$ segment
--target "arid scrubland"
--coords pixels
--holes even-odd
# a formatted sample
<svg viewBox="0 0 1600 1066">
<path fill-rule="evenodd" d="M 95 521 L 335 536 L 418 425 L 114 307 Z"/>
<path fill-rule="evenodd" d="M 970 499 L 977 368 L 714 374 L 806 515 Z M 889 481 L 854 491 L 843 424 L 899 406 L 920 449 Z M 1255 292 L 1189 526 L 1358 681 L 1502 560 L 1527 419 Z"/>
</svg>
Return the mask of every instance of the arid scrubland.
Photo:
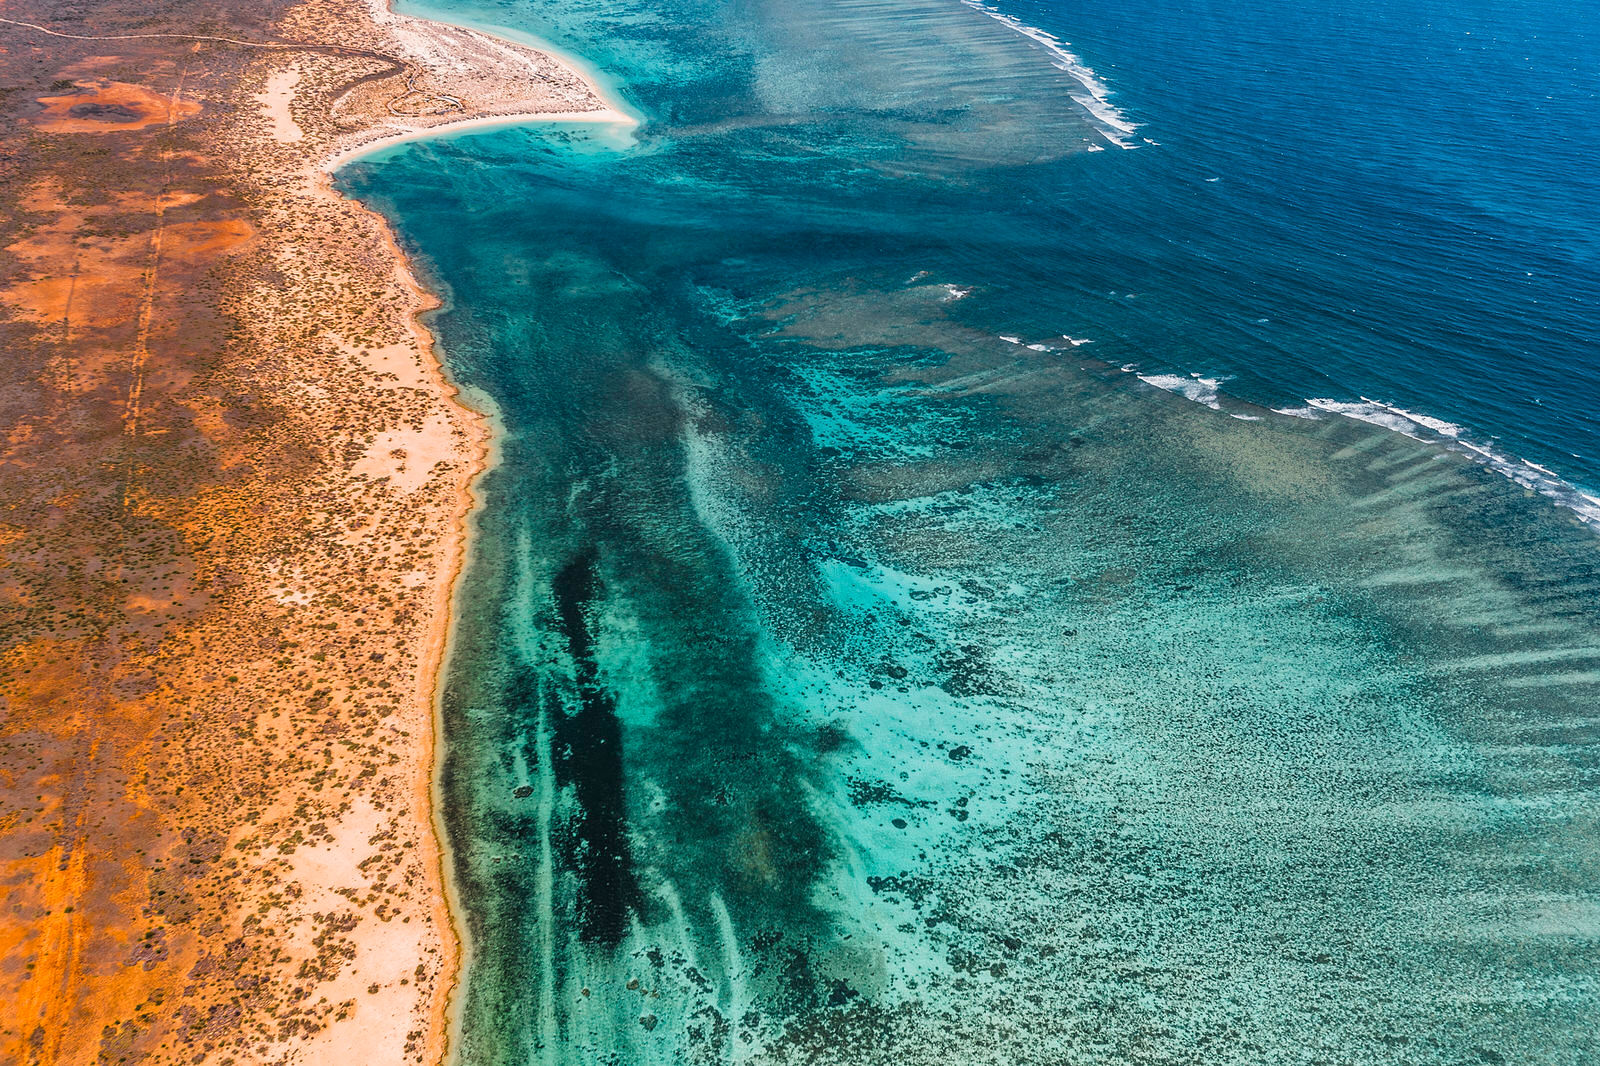
<svg viewBox="0 0 1600 1066">
<path fill-rule="evenodd" d="M 331 191 L 322 166 L 332 154 L 391 132 L 486 114 L 599 110 L 602 105 L 579 76 L 529 49 L 335 0 L 293 6 L 179 1 L 156 9 L 114 2 L 68 12 L 10 1 L 0 11 L 0 188 L 0 429 L 0 983 L 0 1062 L 429 1062 L 443 1054 L 445 998 L 457 961 L 428 804 L 434 724 L 430 706 L 472 475 L 481 463 L 486 431 L 442 378 L 415 315 L 426 304 L 380 218 Z"/>
</svg>

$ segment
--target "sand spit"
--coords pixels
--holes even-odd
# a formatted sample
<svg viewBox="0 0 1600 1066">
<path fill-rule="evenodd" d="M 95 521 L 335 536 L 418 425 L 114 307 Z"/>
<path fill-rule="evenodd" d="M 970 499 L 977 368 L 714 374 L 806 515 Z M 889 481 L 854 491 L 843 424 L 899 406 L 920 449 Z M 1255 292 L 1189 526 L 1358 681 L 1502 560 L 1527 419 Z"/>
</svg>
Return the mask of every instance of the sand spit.
<svg viewBox="0 0 1600 1066">
<path fill-rule="evenodd" d="M 329 160 L 446 124 L 527 114 L 623 121 L 576 72 L 528 47 L 342 0 L 271 8 L 271 34 L 262 32 L 260 5 L 177 0 L 167 36 L 132 2 L 109 0 L 87 18 L 59 25 L 13 2 L 0 29 L 0 71 L 13 89 L 0 104 L 0 183 L 16 194 L 0 220 L 0 326 L 8 354 L 0 378 L 0 776 L 0 1062 L 430 1063 L 443 1059 L 446 997 L 458 960 L 429 813 L 434 692 L 473 477 L 485 459 L 486 428 L 445 382 L 416 314 L 430 306 L 381 219 L 330 190 Z M 200 23 L 219 28 L 202 41 L 181 32 Z"/>
</svg>

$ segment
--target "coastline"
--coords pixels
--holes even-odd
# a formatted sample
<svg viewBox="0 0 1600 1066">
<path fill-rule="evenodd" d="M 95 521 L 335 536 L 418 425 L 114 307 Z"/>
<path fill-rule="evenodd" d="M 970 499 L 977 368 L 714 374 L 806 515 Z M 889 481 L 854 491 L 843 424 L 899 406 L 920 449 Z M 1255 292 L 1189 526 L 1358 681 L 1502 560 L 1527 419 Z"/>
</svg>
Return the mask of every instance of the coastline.
<svg viewBox="0 0 1600 1066">
<path fill-rule="evenodd" d="M 608 107 L 600 110 L 559 112 L 514 112 L 467 118 L 411 129 L 401 129 L 381 134 L 343 148 L 322 162 L 320 169 L 330 177 L 340 168 L 354 161 L 398 145 L 460 133 L 545 123 L 611 125 L 630 128 L 637 124 L 637 120 L 618 110 Z M 404 258 L 404 253 L 397 250 L 397 254 Z"/>
<path fill-rule="evenodd" d="M 0 1060 L 33 1063 L 147 1062 L 441 1063 L 452 1053 L 452 993 L 467 958 L 434 789 L 441 738 L 436 696 L 449 654 L 452 599 L 469 555 L 475 479 L 494 464 L 493 409 L 454 384 L 422 316 L 439 307 L 382 215 L 338 191 L 332 173 L 346 162 L 406 141 L 531 121 L 635 125 L 634 115 L 559 55 L 474 29 L 391 12 L 381 0 L 316 0 L 287 8 L 265 25 L 251 8 L 180 3 L 166 23 L 112 2 L 80 22 L 18 7 L 0 27 L 0 67 L 16 87 L 0 106 L 17 209 L 0 220 L 0 314 L 8 323 L 8 434 L 0 449 L 10 511 L 0 530 L 0 726 L 0 816 L 9 849 L 0 859 L 0 967 L 21 977 L 0 1016 Z M 203 16 L 219 33 L 181 33 Z"/>
<path fill-rule="evenodd" d="M 1162 257 L 1072 254 L 1117 247 L 1100 198 L 1130 172 L 1066 206 L 1045 167 L 917 175 L 897 167 L 905 108 L 751 138 L 744 123 L 635 166 L 626 107 L 534 43 L 388 10 L 385 0 L 294 0 L 263 24 L 217 0 L 176 0 L 180 27 L 203 15 L 318 47 L 140 46 L 0 47 L 18 211 L 0 219 L 0 320 L 13 338 L 0 454 L 0 802 L 0 967 L 18 979 L 0 1012 L 0 1063 L 287 1064 L 776 1060 L 824 1063 L 1156 1057 L 1229 1060 L 1339 1048 L 1511 1061 L 1586 1046 L 1583 866 L 1595 849 L 1589 697 L 1600 655 L 1592 532 L 1493 466 L 1463 427 L 1367 399 L 1271 411 L 1228 396 L 1226 378 L 1123 362 L 1147 294 L 1118 287 L 1099 314 L 1093 284 L 1130 262 L 1161 285 Z M 764 121 L 776 70 L 811 69 L 831 12 L 822 3 L 740 40 L 684 27 L 683 66 L 643 91 Z M 889 36 L 876 32 L 837 69 L 867 74 Z M 749 107 L 723 77 L 750 42 Z M 954 17 L 1020 50 L 1010 31 L 957 5 Z M 147 17 L 112 0 L 76 29 Z M 938 38 L 918 70 L 965 72 Z M 997 154 L 1042 126 L 992 124 Z M 522 415 L 539 442 L 523 470 Z M 929 129 L 906 139 L 959 155 Z M 540 121 L 584 126 L 475 134 Z"/>
<path fill-rule="evenodd" d="M 470 947 L 458 924 L 455 968 L 445 1006 L 447 1024 L 459 1024 L 460 987 L 467 967 L 470 963 Z M 471 524 L 470 511 L 464 518 L 462 539 L 456 548 L 456 574 L 460 573 L 471 550 L 471 543 L 465 531 Z M 442 861 L 448 861 L 447 845 L 437 818 L 438 806 L 436 801 L 432 809 L 436 812 L 434 829 L 437 835 Z M 446 1042 L 444 1053 L 449 1056 L 451 1048 L 460 1046 L 455 1029 L 450 1029 L 452 1035 Z M 446 869 L 441 873 L 447 894 L 452 883 L 450 870 Z M 432 756 L 437 757 L 441 750 L 442 737 L 437 733 Z M 450 619 L 445 619 L 444 636 L 447 647 L 451 630 Z M 443 669 L 448 657 L 448 649 L 439 661 L 439 668 Z M 435 730 L 441 729 L 435 705 Z M 456 908 L 453 913 L 460 916 L 461 910 Z M 433 780 L 437 788 L 437 773 Z M 457 403 L 464 398 L 457 396 Z M 589 992 L 585 987 L 584 994 Z"/>
<path fill-rule="evenodd" d="M 420 648 L 416 698 L 432 722 L 413 796 L 433 848 L 428 860 L 437 882 L 432 916 L 439 929 L 449 931 L 449 950 L 439 985 L 430 1005 L 423 1062 L 445 1064 L 452 1062 L 459 1040 L 461 986 L 472 950 L 461 916 L 439 792 L 440 756 L 445 742 L 440 703 L 454 629 L 456 595 L 470 558 L 472 517 L 478 505 L 476 485 L 495 466 L 496 415 L 487 396 L 470 402 L 462 387 L 452 380 L 435 335 L 422 319 L 443 306 L 442 298 L 419 282 L 415 264 L 401 246 L 391 222 L 362 202 L 345 196 L 334 186 L 334 175 L 342 166 L 398 145 L 467 132 L 541 123 L 610 125 L 629 130 L 640 123 L 621 101 L 609 98 L 598 84 L 556 49 L 497 38 L 520 48 L 534 48 L 578 77 L 600 108 L 553 111 L 514 108 L 466 115 L 421 124 L 385 123 L 335 142 L 317 164 L 311 179 L 319 194 L 354 204 L 375 223 L 412 302 L 406 318 L 433 387 L 469 428 L 467 460 L 455 474 L 451 508 L 440 547 L 445 560 L 433 584 L 431 621 Z M 369 0 L 376 29 L 393 18 L 446 26 L 493 38 L 493 31 L 394 12 L 391 0 Z"/>
<path fill-rule="evenodd" d="M 431 853 L 423 859 L 433 871 L 438 891 L 431 893 L 433 926 L 444 932 L 446 951 L 438 990 L 429 1006 L 423 1062 L 442 1064 L 451 1061 L 451 1006 L 466 963 L 466 936 L 451 896 L 452 881 L 448 843 L 436 803 L 435 786 L 443 736 L 438 704 L 453 616 L 454 593 L 466 561 L 468 519 L 476 504 L 473 486 L 491 467 L 491 435 L 488 416 L 469 403 L 449 377 L 434 338 L 421 317 L 442 305 L 439 297 L 419 284 L 410 258 L 403 252 L 387 219 L 358 201 L 352 201 L 373 220 L 392 256 L 400 280 L 412 297 L 413 305 L 407 319 L 424 368 L 440 398 L 454 409 L 468 430 L 466 462 L 454 473 L 453 506 L 444 524 L 440 550 L 444 558 L 431 589 L 430 622 L 418 650 L 418 673 L 414 698 L 432 721 L 414 782 L 412 801 L 424 828 L 422 838 L 431 842 Z M 346 200 L 330 182 L 332 166 L 323 165 L 317 184 L 323 195 Z"/>
</svg>

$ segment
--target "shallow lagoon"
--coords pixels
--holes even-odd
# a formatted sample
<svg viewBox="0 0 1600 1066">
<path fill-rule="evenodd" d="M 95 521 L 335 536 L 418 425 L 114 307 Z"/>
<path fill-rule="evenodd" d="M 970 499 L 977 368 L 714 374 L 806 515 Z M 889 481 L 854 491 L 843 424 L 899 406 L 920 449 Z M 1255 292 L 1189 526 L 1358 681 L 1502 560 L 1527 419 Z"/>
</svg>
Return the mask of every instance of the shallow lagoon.
<svg viewBox="0 0 1600 1066">
<path fill-rule="evenodd" d="M 1582 1062 L 1596 1056 L 1595 695 L 1600 673 L 1595 535 L 1569 511 L 1450 450 L 1340 417 L 1293 417 L 1185 385 L 1197 404 L 1121 370 L 1122 352 L 1184 330 L 1181 301 L 1126 284 L 1151 266 L 1105 259 L 1112 212 L 1065 211 L 1162 146 L 1122 152 L 1078 100 L 1085 84 L 1003 24 L 961 4 L 683 5 L 670 20 L 640 4 L 460 9 L 576 48 L 615 79 L 651 120 L 626 149 L 579 130 L 510 130 L 409 145 L 345 170 L 346 188 L 389 213 L 450 305 L 434 320 L 453 373 L 497 410 L 501 461 L 485 478 L 444 695 L 443 804 L 470 941 L 459 1046 L 463 1062 Z"/>
</svg>

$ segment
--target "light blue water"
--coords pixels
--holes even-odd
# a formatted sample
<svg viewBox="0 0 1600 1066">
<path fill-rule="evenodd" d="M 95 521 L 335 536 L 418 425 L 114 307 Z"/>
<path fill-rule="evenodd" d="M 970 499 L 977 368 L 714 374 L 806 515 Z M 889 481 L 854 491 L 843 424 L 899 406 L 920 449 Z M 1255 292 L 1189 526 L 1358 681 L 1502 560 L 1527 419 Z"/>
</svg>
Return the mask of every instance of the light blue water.
<svg viewBox="0 0 1600 1066">
<path fill-rule="evenodd" d="M 520 0 L 441 13 L 530 32 L 585 55 L 649 119 L 630 148 L 575 130 L 513 130 L 408 145 L 346 169 L 345 187 L 387 212 L 451 304 L 435 321 L 453 372 L 496 404 L 504 461 L 485 480 L 444 697 L 443 798 L 471 948 L 458 1045 L 463 1062 L 1585 1063 L 1598 1057 L 1595 705 L 1600 679 L 1600 570 L 1579 484 L 1594 483 L 1595 261 L 1590 199 L 1596 53 L 1586 14 L 1537 5 L 1287 9 L 1260 1 L 1106 12 L 1053 1 L 988 12 L 951 0 L 551 4 Z"/>
</svg>

